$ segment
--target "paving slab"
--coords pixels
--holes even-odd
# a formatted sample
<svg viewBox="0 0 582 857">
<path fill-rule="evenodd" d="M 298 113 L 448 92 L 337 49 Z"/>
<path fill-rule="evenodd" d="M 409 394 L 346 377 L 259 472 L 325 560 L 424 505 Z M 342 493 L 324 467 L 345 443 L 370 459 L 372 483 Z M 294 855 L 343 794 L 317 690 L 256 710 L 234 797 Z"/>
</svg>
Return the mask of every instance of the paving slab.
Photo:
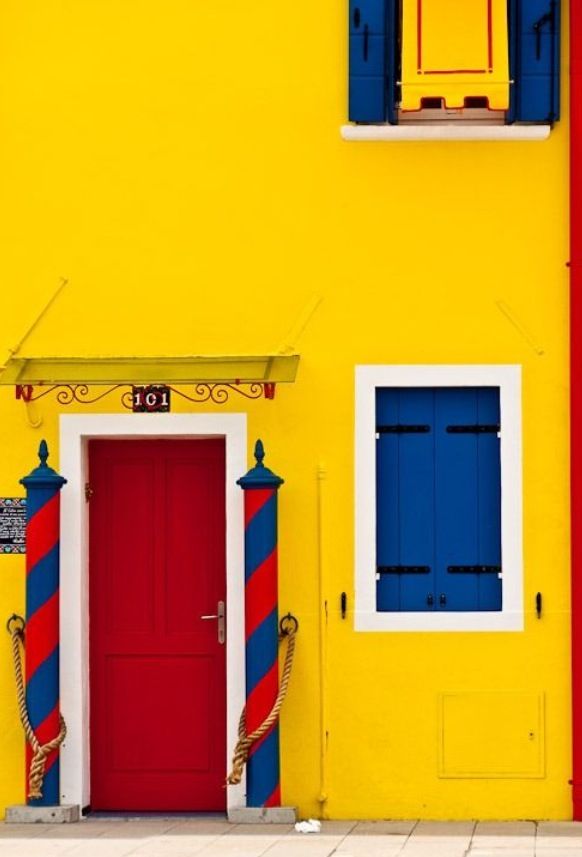
<svg viewBox="0 0 582 857">
<path fill-rule="evenodd" d="M 553 836 L 562 836 L 566 837 L 577 836 L 582 838 L 582 822 L 568 821 L 539 821 L 537 824 L 537 833 L 538 837 Z"/>
<path fill-rule="evenodd" d="M 396 857 L 404 846 L 407 840 L 407 836 L 403 835 L 379 835 L 377 836 L 369 834 L 364 835 L 350 834 L 339 844 L 335 853 L 340 857 Z"/>
<path fill-rule="evenodd" d="M 249 835 L 258 836 L 283 836 L 291 833 L 294 829 L 293 824 L 287 824 L 265 823 L 262 822 L 253 824 L 249 823 L 230 825 L 224 834 L 228 836 L 245 836 Z"/>
<path fill-rule="evenodd" d="M 259 835 L 235 836 L 223 835 L 207 845 L 197 853 L 202 857 L 258 857 L 277 843 L 281 839 L 277 835 Z"/>
<path fill-rule="evenodd" d="M 537 824 L 533 821 L 512 821 L 508 822 L 496 821 L 477 821 L 474 831 L 474 837 L 478 837 L 485 836 L 489 837 L 493 836 L 500 837 L 526 837 L 530 836 L 535 838 L 537 830 Z"/>
<path fill-rule="evenodd" d="M 170 831 L 175 826 L 175 822 L 169 819 L 165 819 L 155 822 L 148 819 L 146 822 L 138 822 L 126 821 L 106 823 L 100 826 L 102 838 L 113 839 L 136 838 L 143 839 L 153 836 L 158 836 Z"/>
<path fill-rule="evenodd" d="M 218 836 L 229 832 L 234 827 L 225 819 L 182 819 L 174 823 L 165 835 L 174 836 L 204 835 L 211 836 Z"/>
<path fill-rule="evenodd" d="M 6 824 L 0 821 L 0 840 L 24 838 L 33 838 L 41 834 L 42 831 L 45 826 L 40 824 L 38 825 L 22 824 Z"/>
<path fill-rule="evenodd" d="M 473 834 L 476 825 L 476 821 L 418 821 L 411 835 L 411 839 L 416 839 L 426 837 L 463 837 L 470 840 Z"/>
<path fill-rule="evenodd" d="M 534 847 L 518 847 L 506 848 L 484 848 L 478 847 L 474 849 L 472 847 L 467 853 L 467 857 L 534 857 L 535 853 Z"/>
<path fill-rule="evenodd" d="M 415 820 L 388 820 L 384 821 L 363 821 L 357 822 L 350 835 L 385 835 L 389 836 L 396 835 L 403 835 L 407 836 L 411 834 L 418 822 Z"/>
<path fill-rule="evenodd" d="M 158 855 L 163 855 L 163 857 L 180 857 L 184 854 L 192 855 L 197 854 L 209 845 L 217 840 L 218 836 L 208 835 L 196 835 L 175 837 L 169 835 L 150 839 L 145 842 L 140 844 L 131 854 L 137 857 L 158 857 Z"/>
<path fill-rule="evenodd" d="M 315 838 L 318 836 L 314 834 L 311 840 L 300 845 L 297 840 L 291 837 L 280 840 L 268 849 L 267 857 L 329 857 L 337 852 L 338 845 L 341 843 L 342 839 L 337 837 L 323 837 Z"/>
<path fill-rule="evenodd" d="M 140 843 L 140 839 L 123 838 L 125 839 L 103 839 L 102 837 L 92 840 L 85 840 L 71 847 L 71 843 L 64 844 L 63 850 L 55 853 L 66 855 L 66 857 L 125 857 L 134 851 Z"/>
</svg>

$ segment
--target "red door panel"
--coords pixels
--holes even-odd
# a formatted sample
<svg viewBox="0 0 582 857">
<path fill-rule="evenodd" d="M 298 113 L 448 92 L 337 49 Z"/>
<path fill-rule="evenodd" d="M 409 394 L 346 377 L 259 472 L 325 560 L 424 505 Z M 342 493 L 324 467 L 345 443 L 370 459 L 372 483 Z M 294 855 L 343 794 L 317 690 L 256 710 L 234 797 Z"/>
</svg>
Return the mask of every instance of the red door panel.
<svg viewBox="0 0 582 857">
<path fill-rule="evenodd" d="M 92 809 L 183 811 L 221 810 L 225 809 L 226 703 L 225 646 L 218 641 L 217 620 L 201 620 L 201 615 L 216 614 L 218 601 L 226 601 L 225 552 L 225 465 L 223 440 L 91 440 L 89 448 L 90 483 L 94 493 L 90 501 L 90 569 L 91 803 Z"/>
</svg>

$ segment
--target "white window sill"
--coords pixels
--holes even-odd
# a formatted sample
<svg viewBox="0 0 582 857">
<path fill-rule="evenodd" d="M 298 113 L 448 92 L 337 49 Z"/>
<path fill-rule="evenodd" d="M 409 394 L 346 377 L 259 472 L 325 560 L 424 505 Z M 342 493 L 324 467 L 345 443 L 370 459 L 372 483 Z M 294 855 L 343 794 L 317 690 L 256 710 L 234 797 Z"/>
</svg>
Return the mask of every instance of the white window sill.
<svg viewBox="0 0 582 857">
<path fill-rule="evenodd" d="M 383 141 L 390 142 L 413 141 L 544 141 L 550 136 L 551 125 L 483 125 L 429 124 L 425 125 L 355 125 L 349 124 L 341 126 L 341 136 L 346 141 Z"/>
<path fill-rule="evenodd" d="M 524 631 L 524 619 L 522 613 L 505 611 L 443 612 L 365 612 L 355 610 L 355 630 L 366 632 L 374 631 L 395 632 L 498 632 L 514 631 L 519 632 Z"/>
</svg>

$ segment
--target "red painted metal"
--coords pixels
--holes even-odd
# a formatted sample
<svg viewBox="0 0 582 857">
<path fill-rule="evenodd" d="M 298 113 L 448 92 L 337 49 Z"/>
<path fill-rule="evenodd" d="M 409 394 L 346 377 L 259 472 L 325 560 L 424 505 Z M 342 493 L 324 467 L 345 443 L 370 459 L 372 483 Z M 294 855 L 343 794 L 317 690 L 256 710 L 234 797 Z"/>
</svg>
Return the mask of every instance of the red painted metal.
<svg viewBox="0 0 582 857">
<path fill-rule="evenodd" d="M 218 642 L 217 619 L 203 620 L 202 615 L 217 614 L 217 602 L 226 600 L 225 548 L 225 453 L 223 440 L 133 440 L 91 441 L 89 453 L 91 487 L 90 522 L 91 806 L 102 810 L 219 811 L 225 809 L 226 723 L 226 677 L 225 646 Z"/>
<path fill-rule="evenodd" d="M 572 685 L 573 709 L 573 819 L 582 821 L 582 292 L 582 4 L 576 0 L 570 0 L 570 72 L 571 76 L 570 113 L 571 156 L 570 171 L 570 312 L 571 386 L 571 511 L 572 533 L 572 577 L 571 588 L 572 610 Z"/>
</svg>

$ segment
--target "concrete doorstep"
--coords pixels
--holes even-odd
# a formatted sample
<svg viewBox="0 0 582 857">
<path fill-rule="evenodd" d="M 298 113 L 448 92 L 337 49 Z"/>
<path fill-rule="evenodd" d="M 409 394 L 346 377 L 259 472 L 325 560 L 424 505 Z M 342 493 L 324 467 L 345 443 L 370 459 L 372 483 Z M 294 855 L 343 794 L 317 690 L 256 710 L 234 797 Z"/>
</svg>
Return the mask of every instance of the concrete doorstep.
<svg viewBox="0 0 582 857">
<path fill-rule="evenodd" d="M 282 806 L 269 808 L 261 807 L 243 807 L 231 808 L 228 812 L 228 821 L 234 824 L 295 824 L 297 817 L 296 807 Z"/>
<path fill-rule="evenodd" d="M 38 823 L 47 824 L 61 824 L 78 822 L 80 819 L 80 807 L 76 805 L 42 806 L 14 805 L 6 808 L 5 824 L 34 824 Z"/>
</svg>

